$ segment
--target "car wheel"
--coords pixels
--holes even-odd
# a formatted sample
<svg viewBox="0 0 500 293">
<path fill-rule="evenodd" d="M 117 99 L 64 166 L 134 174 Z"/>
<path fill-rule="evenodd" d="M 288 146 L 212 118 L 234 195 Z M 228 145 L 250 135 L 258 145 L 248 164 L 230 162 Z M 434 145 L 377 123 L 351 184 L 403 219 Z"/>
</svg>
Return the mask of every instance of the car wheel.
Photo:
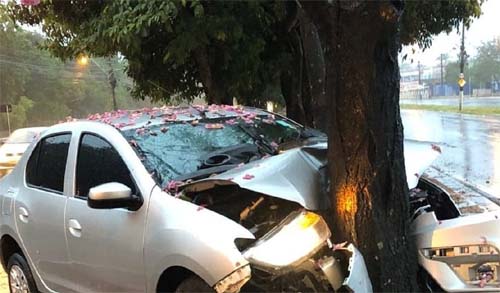
<svg viewBox="0 0 500 293">
<path fill-rule="evenodd" d="M 38 292 L 37 288 L 30 269 L 24 257 L 18 253 L 14 253 L 9 259 L 7 267 L 8 272 L 8 276 L 9 288 L 11 293 L 30 293 Z"/>
<path fill-rule="evenodd" d="M 207 283 L 197 276 L 191 276 L 186 279 L 180 283 L 175 292 L 214 292 L 214 291 Z"/>
</svg>

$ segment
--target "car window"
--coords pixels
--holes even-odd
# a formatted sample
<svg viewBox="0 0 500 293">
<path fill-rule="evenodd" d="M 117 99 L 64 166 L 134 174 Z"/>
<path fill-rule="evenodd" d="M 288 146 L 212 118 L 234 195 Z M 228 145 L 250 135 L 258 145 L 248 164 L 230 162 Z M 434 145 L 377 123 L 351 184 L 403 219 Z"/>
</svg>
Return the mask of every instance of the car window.
<svg viewBox="0 0 500 293">
<path fill-rule="evenodd" d="M 87 198 L 90 188 L 106 183 L 115 182 L 121 183 L 132 189 L 133 194 L 136 194 L 135 185 L 131 177 L 129 170 L 119 154 L 107 141 L 93 134 L 83 134 L 80 143 L 77 160 L 76 173 L 76 185 L 75 196 Z"/>
<path fill-rule="evenodd" d="M 71 134 L 58 134 L 42 139 L 35 148 L 27 164 L 26 175 L 26 181 L 29 186 L 42 188 L 59 193 L 63 193 L 64 179 L 64 175 L 66 166 L 68 150 L 71 137 Z"/>
</svg>

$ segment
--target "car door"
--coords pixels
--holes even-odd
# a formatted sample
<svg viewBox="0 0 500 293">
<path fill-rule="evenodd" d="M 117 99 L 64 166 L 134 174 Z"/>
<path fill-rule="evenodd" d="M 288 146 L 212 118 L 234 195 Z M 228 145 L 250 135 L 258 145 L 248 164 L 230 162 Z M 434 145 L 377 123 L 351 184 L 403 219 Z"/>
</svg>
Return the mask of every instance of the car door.
<svg viewBox="0 0 500 293">
<path fill-rule="evenodd" d="M 129 169 L 117 150 L 105 139 L 94 133 L 82 133 L 79 140 L 74 177 L 74 196 L 68 198 L 65 220 L 67 226 L 66 233 L 71 269 L 70 277 L 72 284 L 71 290 L 93 292 L 98 291 L 103 292 L 130 291 L 141 292 L 145 290 L 145 282 L 143 258 L 143 236 L 147 209 L 143 206 L 136 211 L 128 210 L 124 208 L 108 209 L 92 209 L 87 204 L 87 199 L 90 188 L 106 183 L 115 182 L 121 183 L 129 187 L 135 195 L 141 195 Z"/>
<path fill-rule="evenodd" d="M 24 251 L 31 262 L 33 271 L 38 274 L 46 287 L 58 291 L 66 291 L 68 287 L 63 278 L 65 274 L 68 263 L 64 227 L 64 211 L 67 198 L 63 192 L 68 151 L 72 133 L 57 133 L 42 138 L 32 152 L 28 160 L 25 172 L 25 186 L 20 188 L 15 198 L 15 215 L 17 231 L 21 241 Z"/>
</svg>

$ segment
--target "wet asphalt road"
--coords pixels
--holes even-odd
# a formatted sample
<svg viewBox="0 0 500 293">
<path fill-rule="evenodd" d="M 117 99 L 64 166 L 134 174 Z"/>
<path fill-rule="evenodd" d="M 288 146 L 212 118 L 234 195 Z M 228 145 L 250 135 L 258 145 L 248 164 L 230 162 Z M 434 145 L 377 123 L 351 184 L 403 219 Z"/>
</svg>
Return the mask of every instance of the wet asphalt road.
<svg viewBox="0 0 500 293">
<path fill-rule="evenodd" d="M 400 104 L 410 104 L 431 105 L 458 106 L 459 102 L 459 97 L 450 97 L 452 98 L 426 99 L 402 99 Z M 500 107 L 500 96 L 490 97 L 469 97 L 465 96 L 464 99 L 464 107 Z"/>
<path fill-rule="evenodd" d="M 453 177 L 469 184 L 492 196 L 500 198 L 500 115 L 483 116 L 416 110 L 402 110 L 401 114 L 403 119 L 405 138 L 436 143 L 440 145 L 443 154 L 433 163 L 433 167 Z"/>
</svg>

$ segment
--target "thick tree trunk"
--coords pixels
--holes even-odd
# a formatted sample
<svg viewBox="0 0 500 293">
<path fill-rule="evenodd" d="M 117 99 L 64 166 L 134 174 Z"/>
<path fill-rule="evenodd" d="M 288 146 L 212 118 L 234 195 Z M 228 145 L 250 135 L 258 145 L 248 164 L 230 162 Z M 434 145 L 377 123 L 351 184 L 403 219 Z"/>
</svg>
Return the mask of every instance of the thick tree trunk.
<svg viewBox="0 0 500 293">
<path fill-rule="evenodd" d="M 329 100 L 329 162 L 333 208 L 334 234 L 336 241 L 353 241 L 363 253 L 375 291 L 415 291 L 416 257 L 413 241 L 409 239 L 408 196 L 403 154 L 403 130 L 399 109 L 399 71 L 397 57 L 399 45 L 398 20 L 402 4 L 398 2 L 356 2 L 313 3 L 304 1 L 304 6 L 321 31 L 325 33 L 326 46 L 324 50 L 326 62 L 327 96 Z"/>
<path fill-rule="evenodd" d="M 217 81 L 216 77 L 212 73 L 210 61 L 208 53 L 207 48 L 203 47 L 198 47 L 194 52 L 194 56 L 196 60 L 198 67 L 200 78 L 202 82 L 206 96 L 206 100 L 208 104 L 232 104 L 232 98 L 228 95 L 223 87 Z"/>
</svg>

